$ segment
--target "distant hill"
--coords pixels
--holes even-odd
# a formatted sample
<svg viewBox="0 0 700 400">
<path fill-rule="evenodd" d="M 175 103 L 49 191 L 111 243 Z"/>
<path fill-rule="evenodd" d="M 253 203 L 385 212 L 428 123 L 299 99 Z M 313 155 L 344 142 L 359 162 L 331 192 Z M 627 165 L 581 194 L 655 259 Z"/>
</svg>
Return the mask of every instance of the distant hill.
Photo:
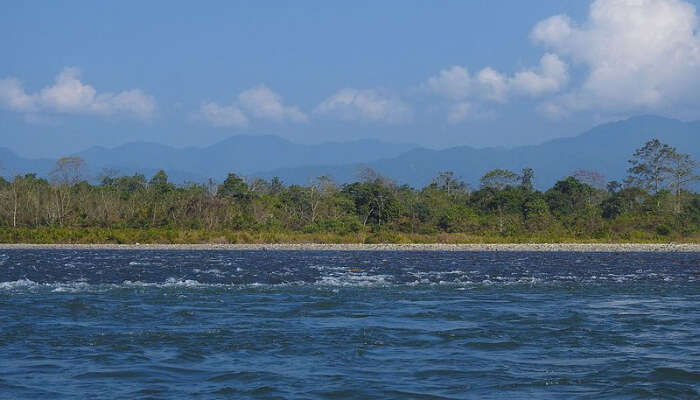
<svg viewBox="0 0 700 400">
<path fill-rule="evenodd" d="M 143 142 L 128 143 L 114 148 L 108 148 L 96 146 L 72 155 L 82 157 L 88 166 L 92 175 L 96 176 L 105 168 L 115 170 L 123 174 L 142 173 L 149 177 L 159 169 L 165 169 L 175 182 L 193 181 L 203 181 L 209 178 L 223 179 L 229 171 L 245 175 L 264 169 L 291 168 L 304 165 L 340 165 L 365 162 L 397 156 L 418 146 L 409 144 L 395 144 L 369 139 L 342 143 L 330 142 L 313 145 L 297 144 L 276 136 L 268 135 L 253 136 L 242 135 L 231 137 L 210 146 L 199 148 L 195 147 L 177 148 L 159 144 Z M 28 171 L 46 175 L 54 165 L 55 160 L 35 160 L 21 158 L 8 149 L 0 148 L 0 165 L 5 166 L 0 174 L 7 175 Z"/>
<path fill-rule="evenodd" d="M 22 173 L 33 172 L 38 174 L 44 176 L 52 169 L 55 163 L 55 160 L 47 159 L 29 159 L 23 158 L 17 155 L 8 148 L 0 147 L 0 176 L 11 176 Z"/>
<path fill-rule="evenodd" d="M 245 175 L 264 169 L 288 168 L 311 164 L 324 165 L 337 165 L 369 161 L 396 156 L 417 146 L 402 144 L 391 144 L 373 140 L 365 140 L 343 143 L 326 143 L 315 145 L 296 144 L 276 136 L 248 136 L 242 135 L 231 137 L 208 147 L 198 148 L 177 148 L 151 143 L 131 143 L 110 149 L 95 147 L 76 154 L 86 160 L 89 165 L 122 169 L 156 170 L 161 168 L 167 171 L 179 171 L 179 175 L 187 173 L 193 177 L 222 179 L 229 171 Z"/>
<path fill-rule="evenodd" d="M 174 182 L 203 181 L 210 177 L 221 181 L 229 171 L 251 177 L 280 177 L 286 184 L 307 184 L 312 179 L 321 175 L 330 175 L 340 183 L 356 180 L 357 171 L 363 166 L 368 166 L 400 183 L 419 187 L 429 183 L 439 171 L 451 170 L 463 180 L 475 186 L 486 171 L 496 168 L 506 168 L 518 172 L 527 166 L 535 170 L 536 185 L 540 188 L 549 187 L 557 180 L 570 174 L 577 169 L 595 170 L 605 175 L 607 180 L 624 178 L 632 152 L 651 138 L 657 138 L 700 160 L 700 121 L 688 122 L 653 116 L 640 116 L 617 122 L 600 125 L 578 136 L 552 140 L 539 145 L 510 148 L 489 148 L 479 149 L 463 146 L 440 150 L 431 150 L 408 144 L 392 144 L 374 140 L 364 140 L 342 143 L 326 143 L 315 145 L 296 144 L 276 136 L 234 136 L 208 147 L 177 148 L 153 143 L 130 143 L 113 148 L 95 147 L 75 154 L 85 159 L 94 177 L 104 168 L 112 168 L 123 174 L 142 173 L 149 177 L 159 169 L 164 168 Z M 41 159 L 23 159 L 7 149 L 0 148 L 0 173 L 5 176 L 20 172 L 35 172 L 45 176 L 53 165 L 55 160 Z"/>
<path fill-rule="evenodd" d="M 626 173 L 632 153 L 650 139 L 655 138 L 676 147 L 681 152 L 690 154 L 700 162 L 700 121 L 688 122 L 653 116 L 640 116 L 617 122 L 600 125 L 576 137 L 554 139 L 539 145 L 517 147 L 512 149 L 492 148 L 477 149 L 467 146 L 456 147 L 443 150 L 415 149 L 398 156 L 361 164 L 337 166 L 308 166 L 259 172 L 255 175 L 267 178 L 278 175 L 286 183 L 306 183 L 311 177 L 328 174 L 339 182 L 347 182 L 356 179 L 356 173 L 362 166 L 368 166 L 400 183 L 405 183 L 418 187 L 428 184 L 439 171 L 451 170 L 463 180 L 473 185 L 477 184 L 480 177 L 490 169 L 505 168 L 518 172 L 523 168 L 529 167 L 535 170 L 536 185 L 540 188 L 549 187 L 559 179 L 569 175 L 577 169 L 595 170 L 603 174 L 607 180 L 622 179 Z"/>
</svg>

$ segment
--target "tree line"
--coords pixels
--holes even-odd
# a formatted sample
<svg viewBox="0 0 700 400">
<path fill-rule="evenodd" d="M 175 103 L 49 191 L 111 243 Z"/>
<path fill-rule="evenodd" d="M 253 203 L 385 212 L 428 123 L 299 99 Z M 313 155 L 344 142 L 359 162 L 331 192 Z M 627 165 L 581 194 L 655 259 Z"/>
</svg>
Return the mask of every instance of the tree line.
<svg viewBox="0 0 700 400">
<path fill-rule="evenodd" d="M 610 241 L 697 241 L 700 233 L 700 196 L 689 188 L 697 180 L 695 160 L 656 140 L 651 140 L 633 153 L 626 180 L 606 182 L 597 171 L 579 170 L 557 182 L 545 192 L 535 189 L 536 172 L 528 168 L 517 172 L 501 169 L 489 171 L 480 179 L 478 188 L 473 188 L 449 171 L 439 173 L 430 184 L 420 189 L 398 184 L 369 168 L 360 171 L 357 182 L 340 185 L 327 176 L 318 177 L 306 185 L 285 185 L 279 178 L 248 180 L 231 172 L 224 181 L 174 185 L 163 170 L 148 179 L 143 175 L 122 176 L 106 171 L 97 183 L 86 180 L 86 163 L 78 157 L 61 158 L 47 178 L 32 174 L 18 175 L 9 180 L 0 177 L 0 241 L 174 242 L 187 241 L 347 241 L 360 242 L 383 241 L 535 241 L 591 240 Z"/>
</svg>

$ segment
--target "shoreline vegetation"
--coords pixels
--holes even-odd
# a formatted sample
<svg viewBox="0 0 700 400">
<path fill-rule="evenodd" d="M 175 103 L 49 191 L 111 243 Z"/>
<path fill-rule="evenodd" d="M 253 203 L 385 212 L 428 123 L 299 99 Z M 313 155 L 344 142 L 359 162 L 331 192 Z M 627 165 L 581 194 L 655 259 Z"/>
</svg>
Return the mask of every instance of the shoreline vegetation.
<svg viewBox="0 0 700 400">
<path fill-rule="evenodd" d="M 463 244 L 429 243 L 392 244 L 388 243 L 376 244 L 348 243 L 341 244 L 299 243 L 247 244 L 56 244 L 23 244 L 0 244 L 0 250 L 147 250 L 170 251 L 444 251 L 527 252 L 689 252 L 696 253 L 700 252 L 700 244 L 684 243 L 533 243 L 481 243 Z"/>
<path fill-rule="evenodd" d="M 114 171 L 105 171 L 98 177 L 89 177 L 84 161 L 77 157 L 60 158 L 48 180 L 33 174 L 17 175 L 10 180 L 0 177 L 0 243 L 127 245 L 131 244 L 252 245 L 309 246 L 313 244 L 345 246 L 398 245 L 436 246 L 544 243 L 654 243 L 658 244 L 681 243 L 700 244 L 700 194 L 693 191 L 696 163 L 690 156 L 654 139 L 649 141 L 632 155 L 627 177 L 623 182 L 607 181 L 598 171 L 578 170 L 563 178 L 543 192 L 535 187 L 535 171 L 525 167 L 519 173 L 499 168 L 486 172 L 475 190 L 450 171 L 439 172 L 431 183 L 422 188 L 399 185 L 369 168 L 360 169 L 357 182 L 339 184 L 326 175 L 310 180 L 308 185 L 286 185 L 279 179 L 247 179 L 231 172 L 223 182 L 172 184 L 163 170 L 159 171 L 149 180 L 143 175 L 120 175 Z"/>
<path fill-rule="evenodd" d="M 52 228 L 32 229 L 14 228 L 6 229 L 0 228 L 0 246 L 9 244 L 38 246 L 49 245 L 143 246 L 147 245 L 160 246 L 267 246 L 271 245 L 290 246 L 373 246 L 382 245 L 415 246 L 528 245 L 548 244 L 553 245 L 682 245 L 700 245 L 700 236 L 686 237 L 674 240 L 664 235 L 639 233 L 633 236 L 600 238 L 534 234 L 518 236 L 457 233 L 416 234 L 388 231 L 340 234 L 323 232 L 319 233 L 254 231 L 218 231 L 163 229 L 135 229 L 81 228 Z"/>
</svg>

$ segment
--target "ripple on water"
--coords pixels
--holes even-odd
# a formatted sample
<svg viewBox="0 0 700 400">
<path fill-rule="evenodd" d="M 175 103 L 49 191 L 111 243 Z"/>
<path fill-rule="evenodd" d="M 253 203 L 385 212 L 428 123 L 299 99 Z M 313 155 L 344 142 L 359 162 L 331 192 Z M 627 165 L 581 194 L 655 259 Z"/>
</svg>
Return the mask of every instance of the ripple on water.
<svg viewBox="0 0 700 400">
<path fill-rule="evenodd" d="M 700 261 L 696 254 L 535 253 L 271 252 L 18 251 L 7 250 L 0 273 L 0 391 L 9 398 L 214 398 L 218 397 L 309 398 L 524 398 L 605 397 L 698 398 L 700 322 L 698 316 Z"/>
</svg>

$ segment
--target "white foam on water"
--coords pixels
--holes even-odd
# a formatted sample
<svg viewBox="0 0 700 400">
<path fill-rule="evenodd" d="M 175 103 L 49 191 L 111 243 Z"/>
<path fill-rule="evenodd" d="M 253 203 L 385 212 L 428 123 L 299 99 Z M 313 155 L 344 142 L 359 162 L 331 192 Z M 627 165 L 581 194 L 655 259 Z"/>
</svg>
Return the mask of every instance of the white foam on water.
<svg viewBox="0 0 700 400">
<path fill-rule="evenodd" d="M 219 288 L 223 290 L 243 290 L 247 289 L 260 290 L 275 289 L 287 287 L 303 287 L 324 289 L 343 288 L 392 288 L 429 286 L 434 287 L 456 288 L 503 287 L 517 285 L 552 287 L 567 285 L 595 285 L 628 284 L 635 281 L 652 278 L 654 282 L 695 282 L 698 277 L 692 276 L 680 278 L 664 274 L 649 273 L 645 271 L 629 274 L 607 274 L 584 276 L 577 276 L 569 274 L 554 275 L 540 274 L 527 275 L 513 274 L 494 275 L 479 273 L 475 271 L 404 271 L 399 275 L 377 273 L 368 268 L 343 266 L 339 267 L 314 266 L 321 274 L 312 282 L 295 277 L 294 271 L 282 271 L 271 274 L 268 278 L 260 277 L 261 282 L 235 283 L 223 278 L 225 273 L 217 268 L 194 270 L 199 276 L 200 280 L 183 277 L 170 277 L 160 282 L 150 282 L 125 280 L 119 283 L 90 283 L 83 278 L 68 282 L 39 283 L 26 278 L 13 281 L 0 282 L 0 292 L 27 293 L 46 291 L 57 293 L 102 292 L 121 289 L 167 288 L 196 290 L 210 288 Z M 218 282 L 207 283 L 204 275 L 216 278 Z M 280 283 L 264 283 L 269 277 Z M 237 281 L 243 277 L 231 275 L 230 279 Z"/>
<path fill-rule="evenodd" d="M 199 269 L 193 269 L 193 272 L 196 273 L 209 274 L 218 275 L 222 275 L 223 273 L 222 271 L 217 268 L 214 268 L 210 269 L 203 270 Z"/>
<path fill-rule="evenodd" d="M 342 286 L 365 287 L 387 286 L 392 284 L 392 277 L 389 275 L 367 275 L 363 273 L 344 273 L 342 274 L 336 274 L 323 276 L 314 284 L 325 286 Z"/>
<path fill-rule="evenodd" d="M 196 287 L 217 287 L 224 286 L 224 284 L 214 284 L 200 283 L 199 281 L 190 279 L 179 279 L 171 277 L 167 278 L 165 282 L 152 282 L 132 281 L 126 280 L 121 284 L 125 287 L 154 287 L 158 288 L 179 287 L 187 287 L 191 288 Z"/>
<path fill-rule="evenodd" d="M 132 261 L 127 264 L 130 266 L 146 266 L 151 265 L 151 263 L 139 261 Z"/>
<path fill-rule="evenodd" d="M 51 292 L 60 293 L 73 293 L 93 291 L 96 289 L 96 285 L 91 285 L 85 282 L 71 282 L 73 283 L 61 284 L 55 284 L 55 288 Z"/>
<path fill-rule="evenodd" d="M 0 289 L 5 290 L 14 290 L 19 289 L 30 288 L 39 286 L 39 284 L 33 281 L 26 279 L 21 279 L 14 281 L 0 282 Z"/>
</svg>

